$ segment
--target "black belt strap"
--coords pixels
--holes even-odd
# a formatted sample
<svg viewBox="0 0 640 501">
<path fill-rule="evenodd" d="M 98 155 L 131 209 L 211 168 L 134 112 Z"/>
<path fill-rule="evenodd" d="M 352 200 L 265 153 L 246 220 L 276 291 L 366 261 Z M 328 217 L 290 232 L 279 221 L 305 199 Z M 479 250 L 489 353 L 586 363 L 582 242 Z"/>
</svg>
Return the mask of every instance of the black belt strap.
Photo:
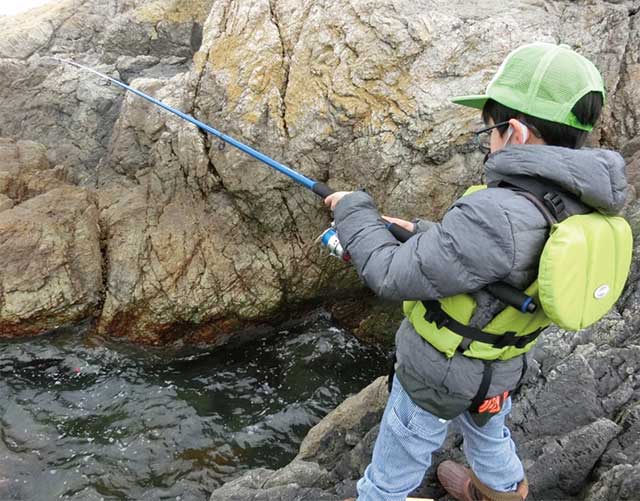
<svg viewBox="0 0 640 501">
<path fill-rule="evenodd" d="M 482 379 L 476 394 L 473 399 L 469 408 L 470 412 L 477 412 L 480 406 L 484 401 L 486 397 L 491 383 L 492 375 L 492 361 L 484 361 L 484 369 Z"/>
<path fill-rule="evenodd" d="M 513 345 L 517 348 L 523 348 L 528 344 L 536 339 L 542 331 L 542 328 L 526 335 L 517 336 L 516 331 L 509 331 L 502 334 L 492 334 L 473 327 L 462 324 L 450 316 L 443 310 L 439 301 L 435 300 L 429 301 L 421 301 L 426 310 L 424 317 L 426 321 L 435 324 L 437 328 L 445 327 L 460 336 L 491 345 L 498 349 Z"/>
<path fill-rule="evenodd" d="M 393 385 L 393 381 L 395 374 L 395 366 L 397 359 L 396 354 L 396 350 L 394 349 L 390 364 L 388 377 L 387 386 L 389 394 L 391 394 L 392 389 Z"/>
<path fill-rule="evenodd" d="M 533 194 L 526 191 L 516 191 L 515 193 L 528 199 L 539 211 L 545 219 L 549 227 L 550 228 L 559 221 L 558 219 L 538 197 Z"/>
<path fill-rule="evenodd" d="M 519 379 L 517 387 L 518 387 L 523 384 L 528 368 L 527 355 L 528 354 L 524 353 L 523 352 L 522 357 L 522 369 L 520 379 Z"/>
</svg>

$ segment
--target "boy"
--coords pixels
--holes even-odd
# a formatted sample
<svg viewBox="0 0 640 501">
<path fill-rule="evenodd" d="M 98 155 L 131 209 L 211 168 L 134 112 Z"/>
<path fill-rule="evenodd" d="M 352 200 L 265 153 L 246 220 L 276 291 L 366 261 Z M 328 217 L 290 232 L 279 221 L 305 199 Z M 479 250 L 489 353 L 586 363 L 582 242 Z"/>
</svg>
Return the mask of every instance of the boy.
<svg viewBox="0 0 640 501">
<path fill-rule="evenodd" d="M 558 216 L 599 211 L 608 215 L 619 213 L 625 200 L 627 187 L 623 160 L 617 153 L 604 150 L 580 150 L 600 114 L 605 94 L 602 77 L 590 61 L 563 45 L 536 43 L 517 48 L 506 58 L 483 95 L 454 98 L 452 102 L 480 109 L 487 128 L 475 133 L 485 157 L 487 187 L 456 200 L 441 222 L 390 220 L 417 234 L 401 245 L 389 232 L 370 197 L 364 192 L 336 192 L 324 200 L 333 209 L 338 236 L 363 281 L 380 297 L 405 301 L 405 318 L 396 335 L 396 372 L 371 461 L 358 485 L 359 501 L 402 500 L 419 485 L 431 463 L 431 454 L 443 444 L 450 421 L 455 421 L 463 434 L 465 454 L 471 469 L 448 460 L 439 465 L 437 475 L 444 487 L 455 499 L 522 501 L 528 496 L 527 480 L 505 421 L 511 409 L 510 393 L 518 387 L 526 371 L 529 352 L 543 326 L 534 331 L 507 329 L 502 344 L 484 345 L 464 336 L 483 330 L 506 306 L 481 289 L 501 280 L 523 291 L 536 279 L 540 254 L 549 233 L 548 211 Z M 412 314 L 417 305 L 423 308 L 418 316 Z"/>
</svg>

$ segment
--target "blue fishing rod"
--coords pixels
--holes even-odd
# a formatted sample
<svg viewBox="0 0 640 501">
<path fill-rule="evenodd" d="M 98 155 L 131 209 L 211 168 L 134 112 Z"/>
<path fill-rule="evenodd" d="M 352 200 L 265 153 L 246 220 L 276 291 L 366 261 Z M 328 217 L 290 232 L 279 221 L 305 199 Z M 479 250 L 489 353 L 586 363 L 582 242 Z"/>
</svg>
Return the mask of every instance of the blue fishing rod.
<svg viewBox="0 0 640 501">
<path fill-rule="evenodd" d="M 262 162 L 310 190 L 323 199 L 335 192 L 323 182 L 316 181 L 274 160 L 262 153 L 223 133 L 190 115 L 180 111 L 155 98 L 116 79 L 93 69 L 70 60 L 53 57 L 56 61 L 73 66 L 81 70 L 90 72 L 158 106 L 192 124 Z M 489 292 L 504 303 L 514 307 L 523 312 L 534 312 L 537 307 L 532 298 L 515 288 L 505 283 L 499 282 L 485 287 Z M 328 248 L 331 254 L 344 260 L 349 261 L 349 255 L 343 250 L 335 230 L 332 226 L 319 237 L 323 245 Z M 388 223 L 387 228 L 398 241 L 405 242 L 415 234 L 394 223 Z"/>
</svg>

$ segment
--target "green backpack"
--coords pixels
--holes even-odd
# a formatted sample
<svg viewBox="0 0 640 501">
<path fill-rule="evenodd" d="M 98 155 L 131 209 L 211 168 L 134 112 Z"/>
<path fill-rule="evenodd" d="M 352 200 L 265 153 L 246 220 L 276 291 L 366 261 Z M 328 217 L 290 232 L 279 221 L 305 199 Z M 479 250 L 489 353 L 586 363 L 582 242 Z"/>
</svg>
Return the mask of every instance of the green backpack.
<svg viewBox="0 0 640 501">
<path fill-rule="evenodd" d="M 538 272 L 539 303 L 550 320 L 563 329 L 576 331 L 587 327 L 603 317 L 614 305 L 621 295 L 629 273 L 632 255 L 633 239 L 630 227 L 626 220 L 619 216 L 607 216 L 597 212 L 556 217 L 535 194 L 520 192 L 536 205 L 550 225 L 550 232 L 541 254 Z"/>
<path fill-rule="evenodd" d="M 554 323 L 567 330 L 579 330 L 589 326 L 604 316 L 614 305 L 620 296 L 628 276 L 632 254 L 632 232 L 626 220 L 618 216 L 606 216 L 595 212 L 590 214 L 573 215 L 551 226 L 550 235 L 543 249 L 540 260 L 538 278 L 540 306 Z"/>
</svg>

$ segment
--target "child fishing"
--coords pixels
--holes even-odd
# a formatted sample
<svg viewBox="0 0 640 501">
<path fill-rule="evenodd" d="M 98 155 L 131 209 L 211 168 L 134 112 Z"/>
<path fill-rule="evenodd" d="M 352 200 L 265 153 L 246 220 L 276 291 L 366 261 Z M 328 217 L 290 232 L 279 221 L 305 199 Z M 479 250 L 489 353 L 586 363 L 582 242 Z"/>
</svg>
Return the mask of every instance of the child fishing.
<svg viewBox="0 0 640 501">
<path fill-rule="evenodd" d="M 543 329 L 552 322 L 578 330 L 601 317 L 620 293 L 628 272 L 631 242 L 626 222 L 613 216 L 621 211 L 627 192 L 624 161 L 618 153 L 602 149 L 581 149 L 599 117 L 606 97 L 602 76 L 591 62 L 565 45 L 535 43 L 521 46 L 509 54 L 482 95 L 455 97 L 452 102 L 480 110 L 485 127 L 475 133 L 479 148 L 485 153 L 486 186 L 474 188 L 454 202 L 440 222 L 391 220 L 416 235 L 401 244 L 389 232 L 371 197 L 365 192 L 335 192 L 324 200 L 333 211 L 338 237 L 362 280 L 380 297 L 403 301 L 405 317 L 396 334 L 396 361 L 393 383 L 370 463 L 357 485 L 359 501 L 400 501 L 419 486 L 432 460 L 432 453 L 442 445 L 451 422 L 462 432 L 468 467 L 446 460 L 437 467 L 437 476 L 450 495 L 459 500 L 523 501 L 530 488 L 505 420 L 511 411 L 511 395 L 524 379 L 531 351 Z M 533 314 L 508 307 L 483 289 L 500 280 L 530 294 L 541 307 Z M 589 236 L 566 243 L 552 236 L 563 228 L 571 228 L 569 233 Z M 604 265 L 611 262 L 611 275 L 599 276 Z"/>
</svg>

